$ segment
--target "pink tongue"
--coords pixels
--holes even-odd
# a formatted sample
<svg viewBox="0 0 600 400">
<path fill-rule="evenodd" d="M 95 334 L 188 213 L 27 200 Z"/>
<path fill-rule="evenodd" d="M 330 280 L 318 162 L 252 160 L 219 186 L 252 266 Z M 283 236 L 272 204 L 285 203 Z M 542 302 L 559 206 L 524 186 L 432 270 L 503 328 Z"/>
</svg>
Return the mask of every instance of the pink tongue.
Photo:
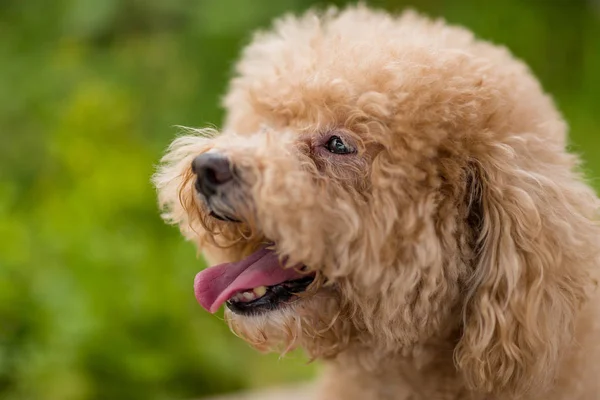
<svg viewBox="0 0 600 400">
<path fill-rule="evenodd" d="M 272 286 L 290 280 L 298 279 L 304 276 L 292 268 L 281 268 L 277 254 L 273 251 L 265 248 L 261 248 L 246 258 L 238 262 L 220 264 L 204 270 L 197 274 L 194 281 L 194 290 L 197 301 L 209 312 L 214 313 L 218 310 L 220 306 L 235 294 L 240 291 L 252 289 L 261 286 Z"/>
</svg>

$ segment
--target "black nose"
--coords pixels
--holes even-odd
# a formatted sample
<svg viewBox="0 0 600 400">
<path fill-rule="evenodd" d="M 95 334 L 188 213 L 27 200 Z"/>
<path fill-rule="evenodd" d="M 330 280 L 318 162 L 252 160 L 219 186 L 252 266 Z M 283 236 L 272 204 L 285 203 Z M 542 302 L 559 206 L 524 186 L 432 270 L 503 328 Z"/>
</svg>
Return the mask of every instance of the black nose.
<svg viewBox="0 0 600 400">
<path fill-rule="evenodd" d="M 214 195 L 219 187 L 232 180 L 234 177 L 231 164 L 228 158 L 220 154 L 208 153 L 197 156 L 192 162 L 192 170 L 197 176 L 197 180 L 195 186 L 198 191 L 207 197 Z"/>
</svg>

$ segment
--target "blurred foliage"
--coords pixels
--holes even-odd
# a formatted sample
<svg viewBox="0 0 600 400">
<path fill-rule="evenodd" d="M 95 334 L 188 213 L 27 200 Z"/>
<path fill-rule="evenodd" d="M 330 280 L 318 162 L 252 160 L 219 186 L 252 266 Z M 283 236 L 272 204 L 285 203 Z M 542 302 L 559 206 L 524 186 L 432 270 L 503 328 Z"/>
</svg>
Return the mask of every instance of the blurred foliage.
<svg viewBox="0 0 600 400">
<path fill-rule="evenodd" d="M 314 370 L 299 354 L 287 360 L 260 355 L 230 333 L 221 319 L 208 315 L 196 304 L 191 288 L 194 275 L 202 267 L 192 246 L 159 219 L 149 178 L 160 155 L 176 133 L 175 125 L 200 126 L 221 121 L 222 113 L 218 105 L 236 56 L 254 28 L 267 27 L 271 18 L 287 11 L 301 11 L 317 3 L 307 0 L 1 0 L 0 5 L 0 399 L 187 399 L 214 393 L 309 378 Z M 397 1 L 372 1 L 378 6 L 397 11 L 407 6 L 468 26 L 482 37 L 507 45 L 515 54 L 526 60 L 555 98 L 571 124 L 573 147 L 585 157 L 590 178 L 600 175 L 600 137 L 597 133 L 600 125 L 600 3 L 572 0 L 422 1 Z"/>
</svg>

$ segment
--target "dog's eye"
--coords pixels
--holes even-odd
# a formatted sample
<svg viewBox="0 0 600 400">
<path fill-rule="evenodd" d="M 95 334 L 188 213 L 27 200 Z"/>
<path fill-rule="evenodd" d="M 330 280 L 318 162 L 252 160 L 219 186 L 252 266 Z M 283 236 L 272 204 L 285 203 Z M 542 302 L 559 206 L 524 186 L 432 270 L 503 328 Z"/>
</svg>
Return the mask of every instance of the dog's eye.
<svg viewBox="0 0 600 400">
<path fill-rule="evenodd" d="M 325 146 L 328 151 L 335 154 L 350 154 L 356 152 L 353 148 L 345 144 L 341 138 L 337 136 L 331 136 Z"/>
</svg>

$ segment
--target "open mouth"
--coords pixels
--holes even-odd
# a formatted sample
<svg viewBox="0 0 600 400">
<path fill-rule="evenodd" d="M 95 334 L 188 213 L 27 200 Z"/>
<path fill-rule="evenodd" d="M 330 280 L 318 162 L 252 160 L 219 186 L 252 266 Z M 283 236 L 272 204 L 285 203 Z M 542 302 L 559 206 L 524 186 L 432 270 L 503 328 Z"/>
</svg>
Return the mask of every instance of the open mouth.
<svg viewBox="0 0 600 400">
<path fill-rule="evenodd" d="M 297 299 L 299 297 L 295 294 L 306 291 L 307 287 L 313 282 L 315 276 L 306 276 L 306 277 L 290 281 L 286 281 L 270 287 L 263 286 L 250 290 L 239 292 L 231 298 L 225 302 L 228 309 L 238 314 L 252 315 L 276 309 Z"/>
<path fill-rule="evenodd" d="M 238 314 L 253 315 L 279 308 L 288 304 L 298 298 L 297 294 L 305 291 L 313 280 L 315 276 L 304 273 L 297 268 L 283 268 L 276 252 L 266 246 L 261 248 L 239 262 L 219 264 L 204 270 L 196 275 L 194 283 L 194 289 L 197 300 L 207 311 L 214 313 L 225 303 L 230 310 Z"/>
</svg>

